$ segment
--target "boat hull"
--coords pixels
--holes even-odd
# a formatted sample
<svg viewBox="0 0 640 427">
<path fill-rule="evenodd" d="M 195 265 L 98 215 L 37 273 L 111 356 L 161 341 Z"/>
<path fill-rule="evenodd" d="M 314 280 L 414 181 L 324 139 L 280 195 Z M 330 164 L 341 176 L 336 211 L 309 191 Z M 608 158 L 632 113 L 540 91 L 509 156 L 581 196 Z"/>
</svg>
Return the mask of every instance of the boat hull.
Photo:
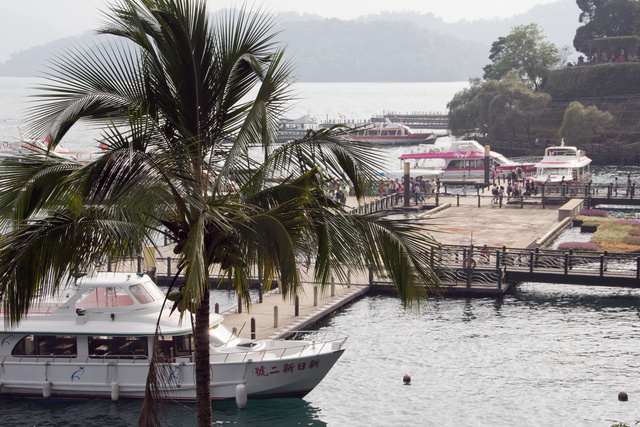
<svg viewBox="0 0 640 427">
<path fill-rule="evenodd" d="M 106 359 L 98 361 L 86 360 L 42 358 L 38 361 L 27 361 L 23 357 L 22 361 L 2 361 L 0 376 L 0 395 L 13 396 L 57 398 L 109 398 L 116 400 L 123 398 L 144 398 L 149 365 L 146 359 L 126 362 Z M 294 358 L 268 359 L 226 363 L 211 363 L 211 400 L 236 399 L 236 387 L 243 383 L 248 398 L 267 398 L 302 397 L 309 393 L 326 375 L 345 350 L 341 348 L 336 350 L 332 349 L 323 353 Z M 164 397 L 181 400 L 195 400 L 195 364 L 183 362 L 157 365 L 160 382 L 164 384 Z"/>
</svg>

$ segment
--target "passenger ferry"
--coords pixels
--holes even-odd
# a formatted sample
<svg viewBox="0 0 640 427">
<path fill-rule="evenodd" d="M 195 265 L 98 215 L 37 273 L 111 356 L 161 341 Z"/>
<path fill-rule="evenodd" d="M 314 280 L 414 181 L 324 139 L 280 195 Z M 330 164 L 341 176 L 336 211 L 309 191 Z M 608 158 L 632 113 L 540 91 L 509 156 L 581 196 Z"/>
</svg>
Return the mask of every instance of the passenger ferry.
<svg viewBox="0 0 640 427">
<path fill-rule="evenodd" d="M 485 169 L 484 163 L 485 155 L 485 147 L 473 140 L 456 140 L 448 139 L 449 143 L 440 144 L 438 139 L 438 144 L 421 145 L 417 151 L 403 154 L 398 158 L 403 162 L 408 162 L 412 165 L 411 176 L 435 176 L 446 179 L 484 179 Z M 515 172 L 520 176 L 531 174 L 535 172 L 535 162 L 532 158 L 517 162 L 507 158 L 501 154 L 493 151 L 489 151 L 490 169 L 494 174 L 505 175 Z"/>
<path fill-rule="evenodd" d="M 194 346 L 190 317 L 187 312 L 181 322 L 179 312 L 171 312 L 172 302 L 165 302 L 165 296 L 146 274 L 99 273 L 91 277 L 81 277 L 52 298 L 43 298 L 31 306 L 28 313 L 17 326 L 9 327 L 6 321 L 0 335 L 0 395 L 27 396 L 48 398 L 101 397 L 117 400 L 121 398 L 144 398 L 157 321 L 160 327 L 159 348 L 161 360 L 158 371 L 159 382 L 165 385 L 165 396 L 171 399 L 196 400 Z M 259 340 L 241 339 L 222 325 L 223 316 L 212 313 L 210 319 L 211 399 L 235 399 L 241 407 L 250 398 L 302 397 L 311 391 L 325 376 L 344 351 L 345 337 L 323 340 Z"/>
<path fill-rule="evenodd" d="M 563 139 L 561 145 L 548 147 L 545 150 L 545 154 L 541 161 L 535 165 L 536 169 L 535 175 L 528 178 L 537 185 L 556 185 L 566 183 L 583 183 L 587 182 L 591 179 L 590 164 L 592 160 L 586 156 L 585 152 L 574 146 L 565 146 Z"/>
<path fill-rule="evenodd" d="M 387 118 L 385 123 L 377 125 L 371 123 L 357 128 L 342 138 L 353 141 L 365 141 L 375 145 L 417 145 L 426 143 L 436 137 L 435 133 L 428 131 L 415 131 L 401 123 L 393 123 Z"/>
</svg>

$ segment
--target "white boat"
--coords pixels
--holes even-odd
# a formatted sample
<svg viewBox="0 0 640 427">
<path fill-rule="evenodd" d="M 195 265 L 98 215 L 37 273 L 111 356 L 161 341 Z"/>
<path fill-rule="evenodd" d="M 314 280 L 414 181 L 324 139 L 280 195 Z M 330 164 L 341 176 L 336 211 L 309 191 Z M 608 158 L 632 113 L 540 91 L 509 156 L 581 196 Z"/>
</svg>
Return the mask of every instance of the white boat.
<svg viewBox="0 0 640 427">
<path fill-rule="evenodd" d="M 37 150 L 42 150 L 47 149 L 43 143 L 36 141 L 18 141 L 14 142 L 2 141 L 0 144 L 0 161 L 14 159 L 19 156 L 22 156 L 33 153 Z M 94 160 L 103 153 L 97 152 L 85 152 L 71 151 L 64 147 L 58 145 L 51 153 L 54 155 L 78 162 L 86 164 Z"/>
<path fill-rule="evenodd" d="M 295 119 L 289 119 L 285 118 L 281 119 L 280 128 L 278 131 L 276 138 L 276 142 L 285 142 L 302 138 L 306 135 L 308 131 L 316 131 L 320 130 L 320 126 L 316 118 L 312 117 L 309 115 L 305 115 Z"/>
<path fill-rule="evenodd" d="M 485 147 L 473 140 L 455 140 L 447 137 L 438 139 L 435 144 L 421 145 L 418 149 L 408 153 L 403 154 L 398 158 L 403 162 L 409 162 L 411 166 L 411 176 L 433 176 L 434 174 L 442 179 L 484 179 L 484 171 Z M 534 160 L 526 161 L 513 161 L 494 151 L 489 151 L 490 167 L 494 174 L 505 175 L 515 172 L 520 176 L 530 174 L 535 171 L 535 164 Z"/>
<path fill-rule="evenodd" d="M 553 146 L 545 148 L 545 154 L 541 161 L 535 165 L 536 169 L 535 175 L 528 178 L 537 185 L 556 185 L 566 183 L 581 183 L 588 182 L 591 177 L 590 167 L 591 159 L 586 156 L 585 152 L 574 146 L 565 146 L 563 140 L 560 146 Z"/>
<path fill-rule="evenodd" d="M 14 396 L 59 397 L 143 398 L 158 317 L 162 335 L 159 348 L 165 361 L 159 368 L 160 383 L 166 384 L 166 398 L 194 400 L 196 396 L 192 330 L 188 315 L 180 322 L 177 310 L 170 315 L 171 302 L 165 303 L 165 297 L 148 276 L 123 273 L 100 273 L 92 277 L 84 276 L 53 298 L 40 301 L 31 307 L 27 316 L 15 328 L 4 328 L 0 334 L 0 394 Z M 222 315 L 211 314 L 210 337 L 211 399 L 243 399 L 249 398 L 302 397 L 311 391 L 325 376 L 344 351 L 345 337 L 319 341 L 275 340 L 252 340 L 239 338 L 222 325 Z"/>
<path fill-rule="evenodd" d="M 376 125 L 372 123 L 357 128 L 342 138 L 354 141 L 365 141 L 377 145 L 416 145 L 425 143 L 429 140 L 435 138 L 435 134 L 429 131 L 425 132 L 421 131 L 416 131 L 401 123 L 392 123 L 389 119 L 385 119 L 385 123 Z"/>
</svg>

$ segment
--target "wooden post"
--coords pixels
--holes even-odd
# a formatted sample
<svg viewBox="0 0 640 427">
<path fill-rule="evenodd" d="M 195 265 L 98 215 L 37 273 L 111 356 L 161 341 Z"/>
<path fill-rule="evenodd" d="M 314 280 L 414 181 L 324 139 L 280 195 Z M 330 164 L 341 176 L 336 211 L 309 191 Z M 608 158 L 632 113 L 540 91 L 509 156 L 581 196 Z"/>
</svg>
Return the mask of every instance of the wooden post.
<svg viewBox="0 0 640 427">
<path fill-rule="evenodd" d="M 534 266 L 534 252 L 532 251 L 530 251 L 530 258 L 529 262 L 530 270 L 530 274 L 533 274 Z"/>
<path fill-rule="evenodd" d="M 482 207 L 481 206 L 481 197 L 479 193 L 478 195 L 478 208 Z"/>
<path fill-rule="evenodd" d="M 215 313 L 218 314 L 219 314 L 219 303 L 215 303 L 214 308 Z"/>
<path fill-rule="evenodd" d="M 254 340 L 256 339 L 256 321 L 254 317 L 252 317 L 251 320 L 251 339 Z"/>
<path fill-rule="evenodd" d="M 258 287 L 259 293 L 259 303 L 263 303 L 263 283 L 259 283 Z"/>
<path fill-rule="evenodd" d="M 274 306 L 274 328 L 278 328 L 278 306 Z"/>
<path fill-rule="evenodd" d="M 113 271 L 112 270 L 111 258 L 108 259 L 107 270 L 109 272 Z"/>
<path fill-rule="evenodd" d="M 502 289 L 502 272 L 500 266 L 500 250 L 496 250 L 496 265 L 497 283 L 498 289 Z"/>
<path fill-rule="evenodd" d="M 331 281 L 330 279 L 331 287 L 331 297 L 334 297 L 335 295 L 335 281 L 333 276 L 331 276 Z"/>
<path fill-rule="evenodd" d="M 600 277 L 603 277 L 604 271 L 604 255 L 601 255 L 600 258 Z"/>
<path fill-rule="evenodd" d="M 167 276 L 170 277 L 171 275 L 171 257 L 167 257 Z"/>
<path fill-rule="evenodd" d="M 572 269 L 573 259 L 573 249 L 570 249 L 569 252 L 569 262 L 568 260 L 569 265 L 569 269 Z"/>
<path fill-rule="evenodd" d="M 315 308 L 318 304 L 318 290 L 317 285 L 314 285 L 313 292 L 313 297 L 314 301 L 313 304 Z"/>
<path fill-rule="evenodd" d="M 456 195 L 457 199 L 457 207 L 461 206 L 460 205 L 460 195 L 458 194 Z"/>
<path fill-rule="evenodd" d="M 299 296 L 296 296 L 295 299 L 295 305 L 294 312 L 295 310 L 294 316 L 299 316 Z"/>
<path fill-rule="evenodd" d="M 238 296 L 238 313 L 242 313 L 242 298 L 240 294 Z"/>
<path fill-rule="evenodd" d="M 347 286 L 349 290 L 351 287 L 351 270 L 348 270 L 347 273 Z"/>
<path fill-rule="evenodd" d="M 410 205 L 410 163 L 405 161 L 404 166 L 404 207 L 409 207 Z"/>
</svg>

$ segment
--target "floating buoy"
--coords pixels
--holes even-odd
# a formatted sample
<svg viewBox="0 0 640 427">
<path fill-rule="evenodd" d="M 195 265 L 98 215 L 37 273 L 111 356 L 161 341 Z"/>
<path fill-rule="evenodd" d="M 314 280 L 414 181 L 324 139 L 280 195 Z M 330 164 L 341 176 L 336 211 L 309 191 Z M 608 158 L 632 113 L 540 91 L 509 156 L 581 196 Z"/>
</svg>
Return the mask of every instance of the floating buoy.
<svg viewBox="0 0 640 427">
<path fill-rule="evenodd" d="M 119 399 L 119 383 L 116 381 L 115 381 L 111 383 L 111 400 L 115 402 L 116 401 Z"/>
<path fill-rule="evenodd" d="M 246 407 L 247 403 L 247 393 L 246 388 L 244 384 L 238 384 L 236 387 L 235 393 L 236 403 L 238 407 L 238 408 L 242 409 Z"/>
<path fill-rule="evenodd" d="M 43 386 L 43 398 L 48 399 L 51 395 L 51 382 L 49 381 L 44 381 Z"/>
<path fill-rule="evenodd" d="M 619 392 L 618 396 L 618 400 L 621 401 L 628 401 L 628 396 L 626 392 Z"/>
<path fill-rule="evenodd" d="M 403 381 L 405 385 L 409 385 L 411 382 L 411 377 L 407 374 L 405 374 L 403 378 Z"/>
</svg>

